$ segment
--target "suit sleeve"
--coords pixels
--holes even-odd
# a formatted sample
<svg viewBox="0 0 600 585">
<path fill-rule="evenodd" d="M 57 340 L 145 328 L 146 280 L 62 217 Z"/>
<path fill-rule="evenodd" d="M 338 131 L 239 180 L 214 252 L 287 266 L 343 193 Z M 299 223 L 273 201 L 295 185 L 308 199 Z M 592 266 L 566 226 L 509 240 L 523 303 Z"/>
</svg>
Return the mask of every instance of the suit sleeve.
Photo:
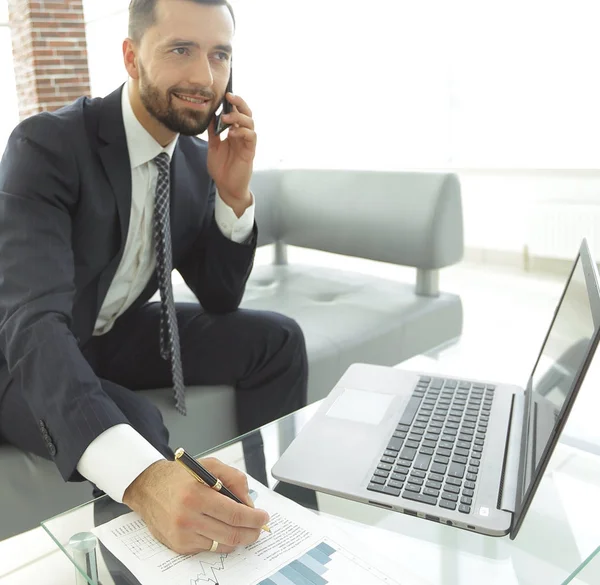
<svg viewBox="0 0 600 585">
<path fill-rule="evenodd" d="M 19 125 L 10 138 L 0 166 L 0 351 L 5 357 L 11 377 L 18 381 L 24 393 L 24 397 L 44 436 L 51 456 L 65 480 L 81 480 L 75 466 L 88 445 L 108 428 L 128 421 L 115 403 L 104 393 L 100 382 L 84 357 L 71 331 L 74 289 L 74 260 L 71 239 L 71 216 L 77 204 L 78 184 L 78 167 L 61 125 L 48 114 L 31 117 Z"/>
<path fill-rule="evenodd" d="M 238 243 L 225 236 L 219 228 L 215 219 L 215 206 L 216 190 L 212 180 L 207 211 L 199 236 L 181 262 L 176 267 L 205 310 L 212 313 L 224 313 L 236 310 L 240 305 L 248 278 L 252 269 L 256 250 L 257 230 L 255 223 L 251 234 L 246 242 Z"/>
</svg>

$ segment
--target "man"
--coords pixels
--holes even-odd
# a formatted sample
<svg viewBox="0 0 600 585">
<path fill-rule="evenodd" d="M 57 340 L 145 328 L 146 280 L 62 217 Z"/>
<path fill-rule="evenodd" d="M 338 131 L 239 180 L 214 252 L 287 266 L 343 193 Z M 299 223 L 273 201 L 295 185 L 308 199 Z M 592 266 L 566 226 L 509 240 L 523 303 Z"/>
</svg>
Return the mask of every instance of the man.
<svg viewBox="0 0 600 585">
<path fill-rule="evenodd" d="M 235 503 L 194 481 L 173 459 L 159 411 L 133 390 L 174 385 L 176 409 L 186 412 L 182 384 L 235 384 L 239 427 L 242 433 L 304 405 L 306 399 L 307 365 L 303 335 L 295 322 L 273 313 L 238 310 L 255 253 L 254 201 L 249 189 L 256 143 L 252 112 L 241 97 L 226 94 L 234 110 L 224 121 L 232 125 L 226 139 L 214 134 L 214 114 L 224 96 L 230 73 L 234 19 L 226 0 L 132 0 L 130 7 L 130 31 L 122 47 L 129 83 L 104 99 L 81 99 L 55 113 L 37 115 L 21 123 L 10 138 L 0 169 L 0 432 L 4 440 L 30 452 L 52 458 L 66 481 L 88 480 L 141 514 L 156 537 L 177 552 L 188 553 L 209 549 L 227 552 L 237 545 L 254 542 L 268 518 L 266 513 Z M 204 464 L 239 496 L 249 503 L 245 476 L 211 458 Z M 177 269 L 202 303 L 173 306 L 170 269 Z M 159 288 L 162 303 L 147 303 Z M 208 144 L 194 137 L 208 129 Z"/>
</svg>

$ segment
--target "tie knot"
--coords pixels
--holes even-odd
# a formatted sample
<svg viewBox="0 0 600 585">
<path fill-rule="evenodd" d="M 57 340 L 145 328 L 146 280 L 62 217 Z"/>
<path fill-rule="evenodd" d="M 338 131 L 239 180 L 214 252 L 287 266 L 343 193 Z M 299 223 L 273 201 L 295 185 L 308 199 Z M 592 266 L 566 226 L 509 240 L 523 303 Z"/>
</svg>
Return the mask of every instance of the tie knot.
<svg viewBox="0 0 600 585">
<path fill-rule="evenodd" d="M 154 158 L 154 161 L 159 171 L 159 172 L 168 173 L 170 164 L 170 158 L 168 154 L 162 151 L 158 156 Z"/>
</svg>

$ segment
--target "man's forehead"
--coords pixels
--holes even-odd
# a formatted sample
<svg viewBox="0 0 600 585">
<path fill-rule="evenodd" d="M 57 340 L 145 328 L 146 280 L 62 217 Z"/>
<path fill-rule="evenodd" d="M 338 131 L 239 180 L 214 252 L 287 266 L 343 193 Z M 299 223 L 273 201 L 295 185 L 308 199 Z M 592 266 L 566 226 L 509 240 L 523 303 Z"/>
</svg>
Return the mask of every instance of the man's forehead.
<svg viewBox="0 0 600 585">
<path fill-rule="evenodd" d="M 171 41 L 176 38 L 195 43 L 201 46 L 212 47 L 218 45 L 226 45 L 231 43 L 234 33 L 233 19 L 226 5 L 209 5 L 195 2 L 191 0 L 159 0 L 156 5 L 155 20 L 155 31 L 157 40 L 162 43 Z"/>
</svg>

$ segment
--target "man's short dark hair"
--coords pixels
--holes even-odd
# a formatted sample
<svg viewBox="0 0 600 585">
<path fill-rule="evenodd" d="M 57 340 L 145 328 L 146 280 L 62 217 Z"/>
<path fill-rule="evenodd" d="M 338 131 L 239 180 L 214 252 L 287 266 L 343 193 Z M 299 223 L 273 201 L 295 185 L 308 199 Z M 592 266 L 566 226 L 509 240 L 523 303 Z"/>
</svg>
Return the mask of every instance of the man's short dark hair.
<svg viewBox="0 0 600 585">
<path fill-rule="evenodd" d="M 138 43 L 148 28 L 150 28 L 155 22 L 155 10 L 158 0 L 131 0 L 129 8 L 129 37 Z M 231 14 L 235 26 L 235 17 L 232 7 L 227 0 L 187 0 L 198 4 L 218 6 L 226 6 Z"/>
</svg>

